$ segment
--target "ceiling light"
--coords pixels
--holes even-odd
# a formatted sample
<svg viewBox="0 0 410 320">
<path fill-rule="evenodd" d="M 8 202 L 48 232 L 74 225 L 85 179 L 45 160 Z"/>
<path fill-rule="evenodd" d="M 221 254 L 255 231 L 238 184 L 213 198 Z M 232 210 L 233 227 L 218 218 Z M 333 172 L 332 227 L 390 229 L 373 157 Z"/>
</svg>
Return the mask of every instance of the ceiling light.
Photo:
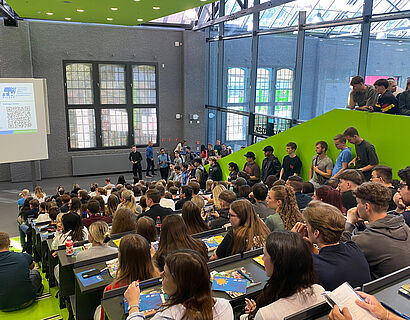
<svg viewBox="0 0 410 320">
<path fill-rule="evenodd" d="M 113 7 L 109 8 L 113 11 L 117 11 L 119 9 L 115 7 Z"/>
<path fill-rule="evenodd" d="M 82 9 L 77 9 L 77 12 L 84 12 L 86 10 Z"/>
<path fill-rule="evenodd" d="M 161 8 L 157 6 L 154 6 L 153 9 L 155 10 L 159 10 Z"/>
<path fill-rule="evenodd" d="M 46 15 L 53 15 L 55 13 L 50 12 L 46 12 Z"/>
<path fill-rule="evenodd" d="M 71 17 L 66 17 L 65 20 L 70 21 L 71 19 Z"/>
<path fill-rule="evenodd" d="M 114 19 L 112 17 L 108 17 L 107 19 L 108 21 L 112 21 Z"/>
<path fill-rule="evenodd" d="M 137 21 L 142 22 L 144 20 L 142 18 L 138 18 Z"/>
</svg>

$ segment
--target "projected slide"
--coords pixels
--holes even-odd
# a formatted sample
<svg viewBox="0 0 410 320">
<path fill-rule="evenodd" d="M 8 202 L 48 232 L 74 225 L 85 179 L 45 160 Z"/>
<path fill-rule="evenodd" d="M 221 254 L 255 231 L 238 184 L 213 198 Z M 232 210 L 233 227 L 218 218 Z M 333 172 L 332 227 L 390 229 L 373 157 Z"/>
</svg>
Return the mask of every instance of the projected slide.
<svg viewBox="0 0 410 320">
<path fill-rule="evenodd" d="M 37 129 L 34 89 L 32 83 L 0 83 L 0 134 L 13 134 L 32 133 L 36 133 L 38 128 Z"/>
</svg>

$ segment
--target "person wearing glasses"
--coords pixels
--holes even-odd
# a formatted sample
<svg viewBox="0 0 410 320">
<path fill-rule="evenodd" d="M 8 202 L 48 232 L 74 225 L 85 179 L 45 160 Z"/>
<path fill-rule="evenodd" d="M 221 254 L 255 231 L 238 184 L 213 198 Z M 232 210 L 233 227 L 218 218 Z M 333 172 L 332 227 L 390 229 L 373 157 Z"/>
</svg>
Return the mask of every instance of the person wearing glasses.
<svg viewBox="0 0 410 320">
<path fill-rule="evenodd" d="M 402 214 L 404 218 L 407 225 L 410 226 L 410 191 L 409 187 L 410 183 L 410 166 L 407 166 L 407 167 L 398 171 L 398 176 L 400 177 L 401 181 L 398 191 L 399 194 L 398 201 L 404 208 L 404 212 L 402 212 Z"/>
</svg>

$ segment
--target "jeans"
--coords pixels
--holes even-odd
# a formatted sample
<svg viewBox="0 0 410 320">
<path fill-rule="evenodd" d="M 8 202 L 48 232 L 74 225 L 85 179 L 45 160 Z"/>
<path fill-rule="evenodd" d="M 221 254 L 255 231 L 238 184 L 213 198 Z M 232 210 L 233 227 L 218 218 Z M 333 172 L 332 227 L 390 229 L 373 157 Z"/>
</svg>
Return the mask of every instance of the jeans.
<svg viewBox="0 0 410 320">
<path fill-rule="evenodd" d="M 133 164 L 133 172 L 134 184 L 138 182 L 137 179 L 142 180 L 142 170 L 141 163 L 139 162 L 135 164 Z"/>
<path fill-rule="evenodd" d="M 154 171 L 154 161 L 151 159 L 147 158 L 147 166 L 146 175 L 150 175 L 150 171 L 151 171 L 153 176 L 155 174 Z"/>
<path fill-rule="evenodd" d="M 29 226 L 24 223 L 23 223 L 19 226 L 20 242 L 23 248 L 26 242 L 26 235 L 29 229 Z"/>
<path fill-rule="evenodd" d="M 169 171 L 169 167 L 164 167 L 166 168 L 160 168 L 160 170 L 161 178 L 165 180 L 166 182 L 168 177 Z"/>
<path fill-rule="evenodd" d="M 29 276 L 33 287 L 34 292 L 38 292 L 41 286 L 42 282 L 42 278 L 38 270 L 32 269 L 31 268 Z"/>
</svg>

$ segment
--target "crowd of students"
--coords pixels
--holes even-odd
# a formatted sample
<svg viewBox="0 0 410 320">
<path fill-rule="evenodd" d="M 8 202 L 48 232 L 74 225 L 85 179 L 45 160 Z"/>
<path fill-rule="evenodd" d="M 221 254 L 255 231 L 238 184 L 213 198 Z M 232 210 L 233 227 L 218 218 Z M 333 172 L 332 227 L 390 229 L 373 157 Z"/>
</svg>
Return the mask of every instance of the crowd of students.
<svg viewBox="0 0 410 320">
<path fill-rule="evenodd" d="M 410 265 L 410 166 L 399 171 L 400 182 L 392 180 L 392 168 L 379 165 L 374 147 L 359 136 L 356 128 L 349 128 L 343 133 L 335 137 L 335 144 L 341 151 L 334 169 L 331 159 L 326 156 L 327 144 L 323 140 L 316 144 L 316 155 L 312 160 L 310 168 L 310 180 L 305 182 L 299 175 L 302 164 L 295 153 L 297 147 L 294 142 L 287 145 L 287 155 L 282 163 L 275 157 L 271 146 L 264 147 L 265 157 L 260 171 L 252 152 L 246 153 L 247 162 L 241 172 L 235 163 L 229 163 L 229 177 L 224 181 L 216 158 L 209 156 L 210 168 L 206 178 L 202 159 L 196 158 L 185 167 L 191 169 L 186 180 L 172 178 L 173 172 L 168 173 L 168 180 L 128 182 L 121 176 L 115 186 L 108 177 L 102 187 L 92 183 L 88 191 L 75 184 L 70 192 L 59 186 L 54 196 L 48 196 L 38 187 L 32 196 L 28 190 L 23 190 L 19 202 L 19 230 L 24 250 L 31 254 L 29 218 L 49 222 L 56 230 L 52 246 L 55 250 L 69 238 L 74 241 L 89 240 L 91 248 L 78 254 L 77 259 L 88 259 L 117 251 L 105 243 L 110 235 L 131 231 L 137 232 L 123 237 L 119 246 L 119 266 L 116 278 L 104 291 L 128 285 L 125 297 L 129 304 L 129 319 L 142 319 L 145 315 L 139 311 L 139 282 L 161 275 L 163 290 L 170 297 L 153 319 L 233 319 L 233 310 L 226 300 L 212 298 L 210 277 L 207 262 L 254 249 L 263 247 L 263 259 L 268 282 L 255 300 L 246 300 L 242 318 L 257 319 L 280 319 L 322 301 L 323 290 L 332 290 L 347 281 L 353 288 Z M 210 258 L 205 243 L 191 235 L 223 226 L 230 227 L 223 240 Z M 4 269 L 8 262 L 16 260 L 16 254 L 8 251 L 8 235 L 0 232 L 0 279 L 6 283 Z M 36 273 L 28 270 L 33 266 L 33 258 L 24 252 L 24 261 L 19 262 L 28 272 L 18 276 L 33 288 L 30 299 L 39 289 Z M 24 297 L 6 297 L 5 285 L 0 291 L 0 309 L 10 309 L 25 306 Z M 349 310 L 331 310 L 330 319 L 349 319 Z M 355 144 L 358 157 L 352 160 L 346 146 L 346 139 Z M 376 304 L 374 298 L 367 297 L 365 308 Z M 349 168 L 349 163 L 355 163 L 355 168 Z M 99 316 L 104 320 L 104 309 Z"/>
</svg>

